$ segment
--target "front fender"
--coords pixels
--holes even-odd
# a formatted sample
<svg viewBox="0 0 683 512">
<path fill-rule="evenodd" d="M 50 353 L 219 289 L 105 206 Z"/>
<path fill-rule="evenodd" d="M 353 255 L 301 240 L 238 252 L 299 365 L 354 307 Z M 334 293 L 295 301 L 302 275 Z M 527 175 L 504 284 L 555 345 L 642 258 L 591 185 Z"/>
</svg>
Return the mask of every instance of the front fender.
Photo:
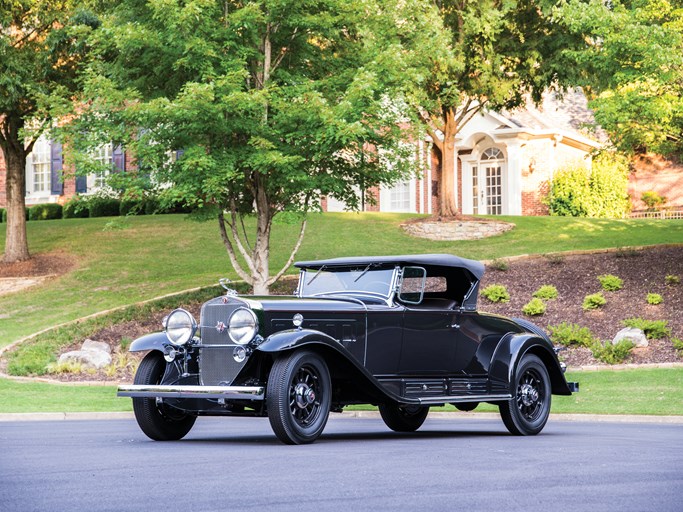
<svg viewBox="0 0 683 512">
<path fill-rule="evenodd" d="M 340 342 L 325 333 L 316 330 L 306 329 L 291 329 L 289 330 L 281 331 L 268 337 L 265 341 L 258 346 L 256 350 L 263 352 L 279 352 L 288 350 L 311 344 L 315 344 L 328 346 L 348 357 Z"/>
<path fill-rule="evenodd" d="M 520 334 L 508 333 L 501 340 L 492 357 L 489 374 L 491 379 L 509 385 L 514 381 L 514 376 L 518 363 L 526 353 L 532 353 L 541 359 L 547 368 L 552 388 L 552 393 L 558 395 L 572 395 L 571 391 L 567 383 L 552 345 L 548 340 L 529 333 Z M 510 389 L 513 394 L 515 390 Z"/>
<path fill-rule="evenodd" d="M 164 332 L 158 332 L 139 337 L 130 344 L 129 352 L 136 352 L 154 350 L 164 352 L 164 347 L 170 343 Z"/>
</svg>

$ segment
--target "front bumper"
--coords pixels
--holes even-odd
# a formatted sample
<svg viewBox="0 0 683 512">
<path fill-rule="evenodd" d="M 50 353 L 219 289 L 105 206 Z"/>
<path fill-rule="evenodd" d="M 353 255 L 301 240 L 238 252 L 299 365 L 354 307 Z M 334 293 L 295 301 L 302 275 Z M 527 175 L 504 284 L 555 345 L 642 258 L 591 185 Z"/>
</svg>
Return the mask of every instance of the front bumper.
<svg viewBox="0 0 683 512">
<path fill-rule="evenodd" d="M 256 400 L 260 401 L 264 400 L 265 394 L 265 388 L 262 386 L 211 386 L 189 385 L 120 385 L 116 396 L 123 397 L 150 398 L 191 398 L 212 399 L 249 400 Z"/>
</svg>

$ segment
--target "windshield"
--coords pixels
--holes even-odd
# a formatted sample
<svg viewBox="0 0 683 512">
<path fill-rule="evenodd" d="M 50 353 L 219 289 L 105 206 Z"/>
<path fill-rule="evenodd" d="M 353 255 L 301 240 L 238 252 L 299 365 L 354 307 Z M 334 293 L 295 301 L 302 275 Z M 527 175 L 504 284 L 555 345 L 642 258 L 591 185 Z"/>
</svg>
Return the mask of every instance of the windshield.
<svg viewBox="0 0 683 512">
<path fill-rule="evenodd" d="M 373 269 L 368 266 L 351 269 L 329 269 L 323 268 L 316 270 L 306 270 L 302 272 L 300 279 L 300 296 L 308 296 L 339 293 L 369 293 L 389 297 L 391 291 L 391 287 L 394 269 Z"/>
</svg>

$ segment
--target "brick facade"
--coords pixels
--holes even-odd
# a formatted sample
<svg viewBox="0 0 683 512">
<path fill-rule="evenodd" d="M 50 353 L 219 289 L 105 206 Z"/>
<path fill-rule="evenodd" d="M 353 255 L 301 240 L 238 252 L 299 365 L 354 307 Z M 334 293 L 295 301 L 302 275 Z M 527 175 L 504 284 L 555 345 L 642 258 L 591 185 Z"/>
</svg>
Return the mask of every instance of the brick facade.
<svg viewBox="0 0 683 512">
<path fill-rule="evenodd" d="M 632 171 L 629 176 L 629 183 L 628 192 L 631 199 L 631 204 L 634 211 L 643 210 L 647 208 L 640 198 L 646 191 L 653 191 L 667 200 L 664 206 L 676 209 L 683 208 L 683 164 L 673 162 L 656 155 L 643 155 L 634 160 Z"/>
</svg>

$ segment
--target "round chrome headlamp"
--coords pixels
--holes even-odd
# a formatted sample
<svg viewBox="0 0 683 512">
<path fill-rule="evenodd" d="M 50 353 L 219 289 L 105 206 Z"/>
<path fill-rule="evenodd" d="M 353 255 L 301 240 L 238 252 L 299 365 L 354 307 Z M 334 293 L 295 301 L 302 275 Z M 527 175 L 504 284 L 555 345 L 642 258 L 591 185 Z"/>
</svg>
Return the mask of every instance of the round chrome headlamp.
<svg viewBox="0 0 683 512">
<path fill-rule="evenodd" d="M 232 313 L 228 322 L 228 333 L 233 342 L 240 345 L 246 345 L 252 340 L 257 333 L 258 329 L 258 322 L 256 316 L 252 310 L 244 308 L 239 308 Z"/>
<path fill-rule="evenodd" d="M 184 345 L 191 340 L 195 333 L 197 328 L 197 323 L 191 314 L 187 311 L 183 309 L 177 309 L 172 311 L 165 320 L 165 329 L 168 340 L 173 344 L 179 346 Z"/>
</svg>

